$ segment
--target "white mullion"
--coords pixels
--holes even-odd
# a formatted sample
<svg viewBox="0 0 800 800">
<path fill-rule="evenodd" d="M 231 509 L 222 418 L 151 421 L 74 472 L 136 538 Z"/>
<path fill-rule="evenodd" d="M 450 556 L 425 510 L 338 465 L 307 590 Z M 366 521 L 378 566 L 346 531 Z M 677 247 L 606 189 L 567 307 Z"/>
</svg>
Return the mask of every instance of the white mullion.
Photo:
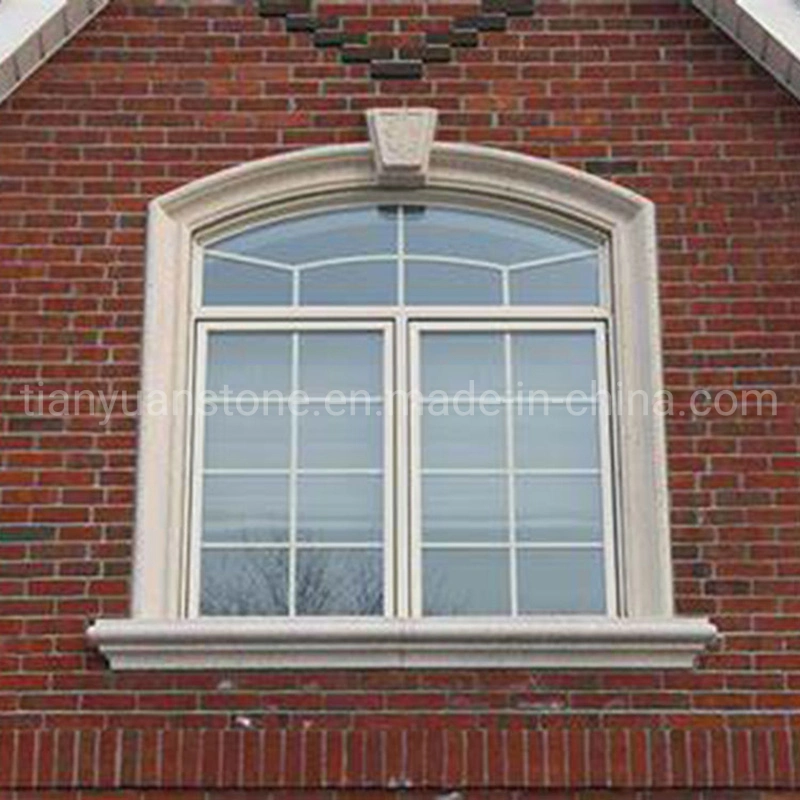
<svg viewBox="0 0 800 800">
<path fill-rule="evenodd" d="M 229 253 L 211 248 L 206 248 L 204 252 L 211 257 L 236 263 L 240 263 L 252 266 L 283 270 L 286 271 L 294 270 L 293 265 L 282 262 L 277 262 L 256 257 L 233 253 Z"/>
<path fill-rule="evenodd" d="M 407 529 L 408 553 L 409 574 L 407 578 L 410 612 L 410 616 L 417 617 L 422 615 L 423 560 L 422 555 L 422 477 L 421 473 L 422 459 L 421 446 L 422 408 L 418 402 L 420 395 L 421 353 L 419 327 L 415 324 L 409 324 L 407 337 L 409 352 L 406 368 L 408 384 L 408 396 L 407 411 L 410 416 L 408 428 L 404 433 L 408 438 L 408 463 L 406 473 L 410 474 L 406 488 L 408 499 L 407 505 L 409 517 Z"/>
<path fill-rule="evenodd" d="M 392 328 L 388 325 L 383 327 L 383 393 L 387 400 L 380 408 L 384 416 L 383 437 L 383 564 L 384 585 L 383 596 L 384 616 L 395 617 L 397 610 L 396 581 L 396 561 L 394 521 L 395 514 L 394 459 L 394 436 L 395 418 L 393 406 L 390 400 L 394 392 L 394 345 Z"/>
<path fill-rule="evenodd" d="M 296 577 L 297 555 L 296 547 L 297 535 L 298 499 L 298 476 L 299 416 L 293 407 L 290 414 L 290 454 L 289 477 L 289 548 L 288 613 L 290 617 L 296 616 Z M 292 333 L 291 374 L 291 396 L 299 389 L 299 355 L 300 333 L 296 331 Z"/>
<path fill-rule="evenodd" d="M 300 308 L 300 282 L 301 274 L 299 270 L 295 269 L 292 272 L 292 308 Z"/>
<path fill-rule="evenodd" d="M 515 322 L 524 324 L 526 320 L 536 319 L 540 321 L 554 323 L 605 320 L 609 319 L 609 308 L 602 306 L 589 305 L 577 306 L 527 306 L 523 305 L 505 306 L 399 306 L 299 306 L 299 277 L 295 277 L 294 306 L 266 306 L 262 305 L 246 306 L 208 306 L 198 309 L 197 319 L 222 322 L 237 321 L 247 321 L 254 322 L 268 320 L 283 322 L 289 321 L 338 320 L 366 320 L 370 321 L 396 319 L 405 316 L 411 317 L 416 321 L 432 321 L 451 320 L 455 323 L 477 320 L 495 320 L 507 323 Z"/>
<path fill-rule="evenodd" d="M 506 450 L 508 502 L 509 548 L 509 588 L 511 595 L 511 616 L 518 616 L 518 591 L 516 535 L 515 477 L 514 473 L 515 461 L 514 436 L 514 418 L 513 413 L 515 408 L 514 404 L 506 404 Z M 504 360 L 506 393 L 511 394 L 513 390 L 512 333 L 508 332 L 504 334 Z"/>
<path fill-rule="evenodd" d="M 363 550 L 367 551 L 376 550 L 382 551 L 384 546 L 382 542 L 350 542 L 346 541 L 338 542 L 295 542 L 294 550 Z M 202 550 L 283 550 L 288 551 L 293 548 L 289 542 L 226 542 L 209 542 L 202 545 Z"/>
<path fill-rule="evenodd" d="M 394 253 L 387 253 L 385 254 L 368 254 L 361 256 L 353 256 L 339 257 L 301 263 L 294 266 L 297 271 L 301 271 L 327 267 L 366 263 L 385 262 L 394 259 Z"/>
<path fill-rule="evenodd" d="M 521 468 L 517 467 L 512 470 L 505 468 L 421 468 L 421 475 L 444 476 L 505 476 L 511 471 L 518 476 L 543 476 L 547 477 L 558 476 L 594 476 L 601 473 L 600 468 Z"/>
<path fill-rule="evenodd" d="M 205 408 L 200 401 L 206 384 L 208 340 L 208 332 L 204 325 L 199 325 L 196 332 L 197 342 L 195 360 L 194 395 L 190 404 L 193 421 L 193 431 L 190 463 L 191 467 L 189 525 L 189 540 L 183 549 L 188 568 L 182 571 L 184 578 L 182 590 L 185 613 L 192 618 L 198 616 L 200 608 L 201 553 L 203 527 L 202 516 L 204 484 L 203 468 L 205 463 L 204 447 L 206 419 Z"/>
<path fill-rule="evenodd" d="M 602 248 L 597 248 L 592 250 L 575 251 L 557 256 L 553 256 L 525 262 L 520 262 L 509 265 L 508 270 L 533 269 L 551 266 L 570 262 L 597 255 Z"/>
<path fill-rule="evenodd" d="M 562 541 L 554 542 L 547 541 L 537 542 L 521 542 L 517 541 L 517 549 L 525 550 L 603 550 L 604 542 L 566 542 Z M 508 550 L 508 541 L 488 542 L 462 541 L 452 541 L 444 541 L 428 542 L 424 545 L 426 550 L 457 550 L 461 549 L 478 550 Z"/>
<path fill-rule="evenodd" d="M 613 418 L 608 390 L 608 358 L 606 328 L 598 324 L 596 331 L 596 338 L 598 385 L 598 394 L 601 399 L 599 405 L 596 409 L 599 429 L 598 434 L 600 441 L 600 458 L 602 489 L 605 579 L 607 614 L 613 617 L 619 613 L 620 601 L 617 583 L 616 557 L 617 545 L 614 527 L 614 508 L 615 496 L 613 484 L 612 430 Z"/>
</svg>

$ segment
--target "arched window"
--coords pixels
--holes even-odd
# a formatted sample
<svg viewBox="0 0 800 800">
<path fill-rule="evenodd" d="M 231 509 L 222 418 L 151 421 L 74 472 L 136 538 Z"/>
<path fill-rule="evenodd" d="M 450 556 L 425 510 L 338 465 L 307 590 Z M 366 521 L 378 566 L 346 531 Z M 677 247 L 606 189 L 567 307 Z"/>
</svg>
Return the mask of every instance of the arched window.
<svg viewBox="0 0 800 800">
<path fill-rule="evenodd" d="M 684 666 L 714 631 L 706 622 L 672 617 L 661 420 L 651 413 L 660 387 L 652 212 L 650 204 L 623 190 L 552 164 L 476 148 L 433 145 L 427 188 L 392 190 L 375 187 L 370 148 L 359 146 L 272 159 L 199 182 L 153 205 L 144 389 L 163 391 L 170 413 L 146 416 L 142 424 L 134 620 L 101 620 L 90 632 L 118 667 L 478 665 Z"/>
<path fill-rule="evenodd" d="M 594 233 L 516 208 L 476 209 L 443 199 L 411 205 L 327 201 L 325 210 L 250 223 L 242 231 L 204 236 L 197 322 L 198 390 L 207 394 L 196 415 L 194 511 L 188 613 L 192 615 L 446 615 L 603 614 L 616 612 L 614 507 L 607 341 L 610 323 L 606 241 Z"/>
</svg>

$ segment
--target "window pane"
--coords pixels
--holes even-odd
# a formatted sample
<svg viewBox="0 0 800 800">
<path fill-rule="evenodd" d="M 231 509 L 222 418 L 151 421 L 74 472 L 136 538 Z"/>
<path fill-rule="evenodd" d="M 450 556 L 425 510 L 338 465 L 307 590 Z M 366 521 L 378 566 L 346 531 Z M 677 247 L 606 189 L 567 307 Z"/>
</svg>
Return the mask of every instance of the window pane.
<svg viewBox="0 0 800 800">
<path fill-rule="evenodd" d="M 591 247 L 580 239 L 540 227 L 531 223 L 480 212 L 457 209 L 427 207 L 423 209 L 406 213 L 406 253 L 410 255 L 427 255 L 432 254 L 492 262 L 507 265 L 566 254 Z"/>
<path fill-rule="evenodd" d="M 452 396 L 459 392 L 469 392 L 477 396 L 490 391 L 505 395 L 504 335 L 492 333 L 455 333 L 451 334 L 423 333 L 421 340 L 422 394 L 427 395 L 435 391 Z"/>
<path fill-rule="evenodd" d="M 202 577 L 200 614 L 210 616 L 265 616 L 286 615 L 288 611 L 288 556 L 284 550 L 205 550 L 202 559 Z"/>
<path fill-rule="evenodd" d="M 227 414 L 220 403 L 214 413 L 209 413 L 205 420 L 205 467 L 210 468 L 247 469 L 256 468 L 286 468 L 289 464 L 290 430 L 290 413 L 283 405 L 273 404 L 244 408 L 245 413 L 240 413 L 229 404 Z"/>
<path fill-rule="evenodd" d="M 509 555 L 507 550 L 448 550 L 426 550 L 423 554 L 423 614 L 433 616 L 470 615 L 506 615 L 510 613 L 509 569 Z"/>
<path fill-rule="evenodd" d="M 349 476 L 300 476 L 298 483 L 298 537 L 299 541 L 352 542 L 366 541 L 381 542 L 383 535 L 383 476 Z"/>
<path fill-rule="evenodd" d="M 296 607 L 298 615 L 363 615 L 374 616 L 383 614 L 383 575 L 382 554 L 378 551 L 340 550 L 313 550 L 302 550 L 298 553 L 296 587 Z"/>
<path fill-rule="evenodd" d="M 350 264 L 338 264 L 322 267 L 316 267 L 302 270 L 300 278 L 300 304 L 305 305 L 394 305 L 397 301 L 397 262 L 390 260 Z"/>
<path fill-rule="evenodd" d="M 288 270 L 271 268 L 266 266 L 246 264 L 206 255 L 204 263 L 203 292 L 203 305 L 290 305 L 292 301 L 292 273 Z"/>
<path fill-rule="evenodd" d="M 519 611 L 524 614 L 603 614 L 606 609 L 603 553 L 599 551 L 571 550 L 532 550 L 518 552 Z"/>
<path fill-rule="evenodd" d="M 499 270 L 452 264 L 445 264 L 415 259 L 407 259 L 405 270 L 406 278 L 405 303 L 411 305 L 473 305 L 502 304 L 502 277 Z"/>
<path fill-rule="evenodd" d="M 378 254 L 393 254 L 397 252 L 396 232 L 397 228 L 396 210 L 373 207 L 339 210 L 289 219 L 255 227 L 210 245 L 215 250 L 262 258 L 270 261 L 296 265 L 332 258 Z"/>
<path fill-rule="evenodd" d="M 564 397 L 574 391 L 584 392 L 587 397 L 592 397 L 597 389 L 595 334 L 591 332 L 538 333 L 520 333 L 512 335 L 512 355 L 514 391 L 521 392 L 524 398 L 530 391 L 542 391 L 553 397 Z"/>
<path fill-rule="evenodd" d="M 203 540 L 207 542 L 273 542 L 286 541 L 288 534 L 289 515 L 288 508 L 289 480 L 287 476 L 220 476 L 206 476 L 204 483 L 203 506 Z"/>
<path fill-rule="evenodd" d="M 308 411 L 299 420 L 299 467 L 304 468 L 380 468 L 382 464 L 382 439 L 383 411 L 379 404 L 358 405 L 327 409 L 323 403 L 301 407 L 300 412 Z"/>
<path fill-rule="evenodd" d="M 563 304 L 571 305 L 588 304 L 599 305 L 599 263 L 596 254 L 577 260 L 553 264 L 536 266 L 510 271 L 510 291 L 511 303 L 515 305 L 540 305 Z"/>
<path fill-rule="evenodd" d="M 355 333 L 325 332 L 321 333 L 304 333 L 300 335 L 300 389 L 310 397 L 326 397 L 331 391 L 341 391 L 349 400 L 353 396 L 379 397 L 382 391 L 383 344 L 382 333 Z"/>
<path fill-rule="evenodd" d="M 424 541 L 471 542 L 499 542 L 508 540 L 509 532 L 508 504 L 507 497 L 508 482 L 505 476 L 451 476 L 427 475 L 422 478 L 422 524 Z"/>
<path fill-rule="evenodd" d="M 520 468 L 551 469 L 593 469 L 599 466 L 598 427 L 601 416 L 593 414 L 595 407 L 583 405 L 573 406 L 551 404 L 519 407 L 514 408 L 516 466 Z"/>
<path fill-rule="evenodd" d="M 592 476 L 517 476 L 515 490 L 516 512 L 516 532 L 518 540 L 548 542 L 601 542 L 603 530 L 601 480 L 600 475 Z"/>
<path fill-rule="evenodd" d="M 464 412 L 471 410 L 467 402 L 455 407 L 451 404 L 437 403 L 424 406 L 422 425 L 422 459 L 424 468 L 505 468 L 505 406 L 495 403 L 483 411 L 476 402 L 470 413 L 459 416 L 455 408 L 461 407 Z"/>
<path fill-rule="evenodd" d="M 227 332 L 223 333 L 210 333 L 208 337 L 208 368 L 206 382 L 208 392 L 221 393 L 226 389 L 234 396 L 244 392 L 253 392 L 260 397 L 266 392 L 273 392 L 285 398 L 291 394 L 291 334 L 266 332 L 261 333 Z M 251 396 L 241 397 L 243 407 L 250 407 L 251 403 L 246 402 Z"/>
</svg>

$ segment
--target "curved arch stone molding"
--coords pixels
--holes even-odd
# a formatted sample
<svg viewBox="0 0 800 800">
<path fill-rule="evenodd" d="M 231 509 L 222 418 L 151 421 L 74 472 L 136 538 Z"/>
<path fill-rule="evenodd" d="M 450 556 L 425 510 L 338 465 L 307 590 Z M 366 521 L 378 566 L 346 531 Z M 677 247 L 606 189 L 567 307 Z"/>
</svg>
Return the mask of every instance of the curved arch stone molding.
<svg viewBox="0 0 800 800">
<path fill-rule="evenodd" d="M 143 388 L 184 402 L 171 413 L 141 417 L 132 619 L 104 619 L 93 624 L 87 635 L 110 659 L 113 668 L 284 668 L 296 665 L 343 667 L 538 666 L 552 668 L 688 668 L 717 632 L 707 619 L 674 616 L 663 419 L 639 409 L 620 421 L 618 469 L 622 606 L 618 617 L 323 620 L 305 619 L 185 618 L 179 596 L 185 549 L 188 400 L 190 381 L 191 260 L 196 236 L 212 226 L 288 202 L 324 203 L 331 195 L 407 192 L 394 186 L 425 185 L 414 198 L 438 192 L 518 204 L 586 224 L 609 238 L 615 277 L 611 300 L 615 311 L 616 369 L 625 390 L 656 398 L 662 387 L 654 206 L 649 200 L 603 179 L 545 160 L 485 147 L 434 142 L 432 113 L 425 109 L 410 109 L 391 119 L 389 142 L 379 132 L 389 110 L 371 111 L 373 142 L 310 149 L 248 163 L 196 181 L 153 201 L 149 210 Z"/>
</svg>

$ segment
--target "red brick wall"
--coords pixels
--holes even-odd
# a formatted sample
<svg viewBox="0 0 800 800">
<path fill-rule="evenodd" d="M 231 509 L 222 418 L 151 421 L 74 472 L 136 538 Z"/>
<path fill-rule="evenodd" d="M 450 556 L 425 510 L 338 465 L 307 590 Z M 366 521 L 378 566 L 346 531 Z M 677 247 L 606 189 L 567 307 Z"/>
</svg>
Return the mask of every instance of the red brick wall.
<svg viewBox="0 0 800 800">
<path fill-rule="evenodd" d="M 251 4 L 115 0 L 108 10 L 0 108 L 0 390 L 3 412 L 0 446 L 0 788 L 427 786 L 431 788 L 788 787 L 800 785 L 800 432 L 800 106 L 685 2 L 541 2 L 533 16 L 513 18 L 506 33 L 481 33 L 479 48 L 456 49 L 451 64 L 427 64 L 422 80 L 372 81 L 367 64 L 342 64 L 339 51 L 314 47 L 309 33 L 287 33 L 282 19 L 261 20 Z M 441 110 L 441 137 L 509 148 L 597 171 L 650 197 L 658 205 L 667 384 L 683 402 L 693 390 L 773 388 L 781 401 L 775 417 L 676 414 L 668 420 L 678 610 L 712 615 L 725 636 L 694 671 L 639 673 L 535 671 L 113 674 L 83 640 L 90 618 L 128 613 L 136 421 L 118 414 L 104 427 L 97 418 L 24 415 L 22 388 L 134 392 L 138 389 L 145 212 L 149 198 L 232 164 L 307 145 L 365 139 L 363 108 L 398 102 L 432 105 Z M 346 29 L 406 34 L 428 25 L 443 29 L 476 4 L 399 5 L 363 0 L 325 9 L 343 15 Z"/>
</svg>

